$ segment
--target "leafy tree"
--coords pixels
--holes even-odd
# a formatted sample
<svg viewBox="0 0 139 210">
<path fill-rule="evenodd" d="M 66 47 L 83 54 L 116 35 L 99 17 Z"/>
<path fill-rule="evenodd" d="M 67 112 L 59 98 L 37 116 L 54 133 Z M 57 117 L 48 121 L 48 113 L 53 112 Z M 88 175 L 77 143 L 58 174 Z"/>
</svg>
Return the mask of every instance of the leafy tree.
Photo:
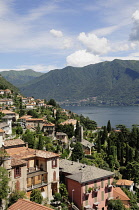
<svg viewBox="0 0 139 210">
<path fill-rule="evenodd" d="M 42 135 L 39 135 L 38 148 L 36 149 L 43 150 L 43 148 L 44 144 Z"/>
<path fill-rule="evenodd" d="M 26 130 L 25 134 L 22 135 L 23 140 L 26 142 L 28 142 L 29 149 L 30 148 L 34 148 L 35 142 L 33 131 L 32 133 L 30 130 Z"/>
<path fill-rule="evenodd" d="M 77 142 L 74 146 L 74 148 L 72 152 L 72 155 L 71 156 L 73 161 L 81 160 L 84 156 L 84 154 L 81 143 L 79 142 Z"/>
<path fill-rule="evenodd" d="M 48 105 L 51 105 L 55 107 L 57 106 L 56 101 L 54 99 L 50 99 L 48 102 Z"/>
<path fill-rule="evenodd" d="M 60 193 L 63 199 L 67 199 L 68 197 L 68 192 L 66 188 L 66 185 L 62 183 L 61 185 L 60 183 L 60 189 L 59 187 Z"/>
<path fill-rule="evenodd" d="M 126 210 L 126 209 L 121 201 L 122 200 L 110 200 L 108 203 L 108 210 Z"/>
<path fill-rule="evenodd" d="M 137 210 L 139 210 L 139 207 L 137 205 L 137 195 L 136 194 L 132 194 L 134 193 L 130 191 L 126 188 L 122 188 L 122 189 L 125 193 L 130 199 L 130 205 L 131 205 L 130 209 Z"/>
<path fill-rule="evenodd" d="M 9 197 L 9 202 L 8 206 L 10 206 L 16 202 L 19 198 L 23 198 L 21 199 L 26 198 L 25 193 L 24 191 L 15 191 L 11 193 Z"/>
<path fill-rule="evenodd" d="M 30 200 L 37 203 L 41 204 L 43 199 L 43 195 L 42 197 L 41 192 L 39 189 L 33 189 L 30 195 Z"/>
<path fill-rule="evenodd" d="M 139 172 L 138 174 L 139 168 L 139 163 L 135 161 L 131 162 L 128 162 L 127 166 L 126 167 L 126 178 L 129 179 L 133 180 L 134 182 L 139 184 Z"/>
<path fill-rule="evenodd" d="M 79 130 L 80 128 L 78 120 L 77 121 L 76 123 L 75 136 L 78 140 L 79 138 Z"/>
<path fill-rule="evenodd" d="M 8 189 L 9 191 L 8 182 L 9 182 L 8 173 L 6 169 L 2 167 L 0 167 L 0 205 L 2 201 L 2 199 L 6 199 L 8 195 Z"/>
<path fill-rule="evenodd" d="M 103 145 L 104 144 L 106 140 L 108 135 L 106 126 L 104 126 L 102 135 L 101 140 L 101 144 Z"/>
<path fill-rule="evenodd" d="M 109 134 L 111 130 L 112 130 L 110 120 L 109 120 L 107 124 L 107 130 Z"/>
<path fill-rule="evenodd" d="M 58 125 L 57 126 L 56 131 L 59 132 L 63 132 L 67 134 L 70 139 L 73 135 L 74 137 L 74 126 L 71 124 L 60 125 L 62 124 Z"/>
<path fill-rule="evenodd" d="M 18 125 L 16 128 L 16 134 L 20 135 L 24 132 L 23 131 L 22 127 Z"/>
</svg>

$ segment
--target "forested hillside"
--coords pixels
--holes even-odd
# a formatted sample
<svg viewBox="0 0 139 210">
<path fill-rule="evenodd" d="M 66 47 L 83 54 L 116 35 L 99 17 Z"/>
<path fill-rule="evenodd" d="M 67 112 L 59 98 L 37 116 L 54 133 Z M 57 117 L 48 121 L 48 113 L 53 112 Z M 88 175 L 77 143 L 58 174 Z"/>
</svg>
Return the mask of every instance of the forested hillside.
<svg viewBox="0 0 139 210">
<path fill-rule="evenodd" d="M 19 89 L 10 83 L 4 78 L 0 75 L 0 89 L 9 89 L 17 93 L 18 91 L 19 93 Z"/>
<path fill-rule="evenodd" d="M 18 87 L 19 87 L 25 83 L 26 83 L 32 80 L 37 77 L 41 76 L 44 73 L 34 71 L 30 69 L 25 70 L 19 71 L 14 70 L 6 71 L 2 71 L 1 74 L 5 79 L 14 85 Z"/>
<path fill-rule="evenodd" d="M 55 70 L 49 72 L 37 78 L 31 82 L 31 81 L 26 85 L 24 85 L 21 89 L 22 94 L 29 96 L 33 96 L 36 98 L 44 98 L 48 99 L 53 98 L 60 102 L 60 101 L 64 101 L 68 100 L 71 101 L 84 99 L 89 98 L 91 102 L 91 97 L 96 97 L 97 103 L 113 103 L 122 104 L 120 103 L 127 104 L 134 104 L 139 103 L 139 61 L 119 60 L 115 60 L 111 62 L 103 62 L 96 64 L 94 64 L 80 68 L 74 67 L 67 67 L 63 69 Z"/>
</svg>

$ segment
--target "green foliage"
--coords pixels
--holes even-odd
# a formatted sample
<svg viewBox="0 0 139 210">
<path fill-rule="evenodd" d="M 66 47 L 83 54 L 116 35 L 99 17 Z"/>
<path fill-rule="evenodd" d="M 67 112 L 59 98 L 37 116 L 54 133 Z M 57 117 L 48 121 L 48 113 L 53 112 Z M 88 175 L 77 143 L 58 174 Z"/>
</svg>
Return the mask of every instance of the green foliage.
<svg viewBox="0 0 139 210">
<path fill-rule="evenodd" d="M 30 200 L 37 203 L 41 204 L 43 200 L 43 196 L 41 195 L 41 191 L 38 189 L 33 189 L 30 195 Z"/>
<path fill-rule="evenodd" d="M 119 105 L 120 104 L 124 105 L 135 104 L 139 103 L 138 97 L 139 99 L 139 61 L 119 60 L 116 59 L 110 62 L 103 62 L 82 67 L 71 67 L 69 66 L 63 69 L 51 71 L 46 73 L 42 76 L 35 79 L 29 84 L 24 86 L 21 90 L 22 94 L 28 96 L 32 96 L 32 95 L 36 98 L 47 98 L 47 100 L 53 98 L 58 101 L 64 101 L 68 100 L 70 101 L 84 99 L 90 98 L 89 102 L 88 100 L 89 105 L 91 102 L 95 104 L 97 103 L 115 105 L 115 104 Z M 92 97 L 97 96 L 97 102 L 93 102 Z"/>
<path fill-rule="evenodd" d="M 126 210 L 126 209 L 122 203 L 121 200 L 110 200 L 108 203 L 108 210 Z"/>
<path fill-rule="evenodd" d="M 131 193 L 128 189 L 125 188 L 122 188 L 122 189 L 125 193 L 130 199 L 130 205 L 131 205 L 130 209 L 137 210 L 138 209 L 139 210 L 139 207 L 137 205 L 137 196 L 135 193 L 134 195 L 132 191 Z"/>
<path fill-rule="evenodd" d="M 84 154 L 81 143 L 79 142 L 77 142 L 74 146 L 74 148 L 72 152 L 72 155 L 71 156 L 73 161 L 81 160 L 84 156 Z"/>
<path fill-rule="evenodd" d="M 42 135 L 39 135 L 39 137 L 38 148 L 36 149 L 43 150 L 43 148 L 44 144 Z"/>
<path fill-rule="evenodd" d="M 109 120 L 107 124 L 107 130 L 109 134 L 111 130 L 112 130 L 110 120 Z"/>
<path fill-rule="evenodd" d="M 67 199 L 68 197 L 68 192 L 66 188 L 66 185 L 62 183 L 61 185 L 60 183 L 59 191 L 60 189 L 60 193 L 62 197 L 62 199 Z"/>
<path fill-rule="evenodd" d="M 16 128 L 16 134 L 21 135 L 23 132 L 23 130 L 21 126 L 19 124 Z"/>
<path fill-rule="evenodd" d="M 22 135 L 22 139 L 26 142 L 28 142 L 29 149 L 30 148 L 34 148 L 35 143 L 34 134 L 34 133 L 29 130 L 26 130 L 25 134 Z"/>
<path fill-rule="evenodd" d="M 2 71 L 1 74 L 6 80 L 18 87 L 26 83 L 31 81 L 36 78 L 44 74 L 40 72 L 36 72 L 30 69 L 27 70 L 21 71 L 9 70 L 11 71 Z"/>
<path fill-rule="evenodd" d="M 129 162 L 126 167 L 126 178 L 129 179 L 133 180 L 134 182 L 139 184 L 139 172 L 138 174 L 139 168 L 139 163 L 135 161 L 131 162 Z"/>
<path fill-rule="evenodd" d="M 7 80 L 2 77 L 0 77 L 0 89 L 9 89 L 14 92 L 18 93 L 19 92 L 18 88 L 17 88 L 13 85 L 7 81 Z"/>
<path fill-rule="evenodd" d="M 54 106 L 55 108 L 57 106 L 56 101 L 54 99 L 50 99 L 47 104 L 50 105 Z"/>
<path fill-rule="evenodd" d="M 26 198 L 25 196 L 25 192 L 23 191 L 15 191 L 11 193 L 9 197 L 9 202 L 8 206 L 10 206 L 15 203 L 18 199 L 23 198 L 21 199 Z"/>
<path fill-rule="evenodd" d="M 63 125 L 59 124 L 60 125 L 57 125 L 56 131 L 59 132 L 63 132 L 67 134 L 70 139 L 73 135 L 74 137 L 74 126 L 71 124 L 67 124 Z"/>
<path fill-rule="evenodd" d="M 80 122 L 84 127 L 85 128 L 89 130 L 95 130 L 97 126 L 97 123 L 94 121 L 89 119 L 89 117 L 85 117 L 82 115 L 80 115 Z"/>
<path fill-rule="evenodd" d="M 27 113 L 27 114 L 32 116 L 34 118 L 39 118 L 40 117 L 38 113 L 34 110 L 29 110 Z"/>
<path fill-rule="evenodd" d="M 2 199 L 6 199 L 8 195 L 8 191 L 9 189 L 8 184 L 9 180 L 8 176 L 8 172 L 5 168 L 1 167 L 0 168 L 0 202 Z M 1 154 L 2 156 L 2 153 Z"/>
</svg>

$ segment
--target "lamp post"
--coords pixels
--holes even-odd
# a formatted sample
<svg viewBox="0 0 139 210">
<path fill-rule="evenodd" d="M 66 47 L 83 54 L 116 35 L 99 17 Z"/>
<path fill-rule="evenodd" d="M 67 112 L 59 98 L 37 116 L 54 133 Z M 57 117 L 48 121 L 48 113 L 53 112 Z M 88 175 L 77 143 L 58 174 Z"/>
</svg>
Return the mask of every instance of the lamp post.
<svg viewBox="0 0 139 210">
<path fill-rule="evenodd" d="M 73 195 L 74 189 L 72 189 L 72 207 L 73 205 Z"/>
</svg>

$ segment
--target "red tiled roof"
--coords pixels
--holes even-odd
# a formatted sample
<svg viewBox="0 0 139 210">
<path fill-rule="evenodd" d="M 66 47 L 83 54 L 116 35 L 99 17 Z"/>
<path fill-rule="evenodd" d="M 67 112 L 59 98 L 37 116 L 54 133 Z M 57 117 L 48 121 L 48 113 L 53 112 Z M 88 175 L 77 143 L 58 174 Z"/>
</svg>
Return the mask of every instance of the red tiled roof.
<svg viewBox="0 0 139 210">
<path fill-rule="evenodd" d="M 8 210 L 52 210 L 51 208 L 44 206 L 40 204 L 38 204 L 34 202 L 27 200 L 23 199 L 19 199 L 19 200 L 8 208 Z"/>
<path fill-rule="evenodd" d="M 32 118 L 30 119 L 25 120 L 27 121 L 43 121 L 45 119 L 41 118 Z"/>
<path fill-rule="evenodd" d="M 26 164 L 27 161 L 19 159 L 13 158 L 11 160 L 11 166 L 16 166 L 24 164 Z"/>
<path fill-rule="evenodd" d="M 46 123 L 42 126 L 55 126 L 55 124 L 51 123 Z"/>
<path fill-rule="evenodd" d="M 9 110 L 2 110 L 2 113 L 7 114 L 14 114 L 16 113 Z"/>
<path fill-rule="evenodd" d="M 11 156 L 15 158 L 23 159 L 31 157 L 38 157 L 47 158 L 51 158 L 59 156 L 60 155 L 52 152 L 40 150 L 37 150 L 25 147 L 19 147 L 17 148 L 12 148 L 6 149 L 6 152 Z"/>
<path fill-rule="evenodd" d="M 129 198 L 123 191 L 120 187 L 115 187 L 117 188 L 113 188 L 113 195 L 115 199 L 120 199 L 121 201 L 125 201 L 125 200 L 129 201 L 130 199 Z"/>
<path fill-rule="evenodd" d="M 116 184 L 116 185 L 127 186 L 131 186 L 133 183 L 133 181 L 124 179 L 119 179 Z"/>
<path fill-rule="evenodd" d="M 25 142 L 23 140 L 19 139 L 14 139 L 10 140 L 5 140 L 4 143 L 5 148 L 6 147 L 20 145 L 25 144 Z"/>
<path fill-rule="evenodd" d="M 0 133 L 3 133 L 6 132 L 2 129 L 0 129 Z"/>
</svg>

